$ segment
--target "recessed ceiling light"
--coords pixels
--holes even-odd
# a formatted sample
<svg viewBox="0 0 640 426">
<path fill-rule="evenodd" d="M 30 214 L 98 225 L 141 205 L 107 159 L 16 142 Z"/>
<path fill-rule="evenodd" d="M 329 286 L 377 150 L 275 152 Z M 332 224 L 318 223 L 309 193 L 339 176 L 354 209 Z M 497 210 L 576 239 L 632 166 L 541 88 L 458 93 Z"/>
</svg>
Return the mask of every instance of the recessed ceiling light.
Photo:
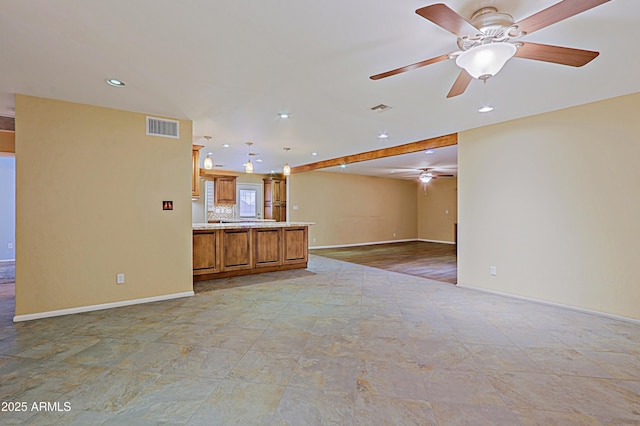
<svg viewBox="0 0 640 426">
<path fill-rule="evenodd" d="M 316 156 L 319 154 L 316 152 L 312 152 L 311 154 L 312 156 Z"/>
<path fill-rule="evenodd" d="M 478 112 L 483 113 L 485 113 L 493 111 L 495 109 L 491 106 L 484 106 L 480 108 L 479 107 Z"/>
<path fill-rule="evenodd" d="M 430 149 L 429 149 L 425 151 L 425 154 L 429 155 L 434 154 L 434 150 Z"/>
<path fill-rule="evenodd" d="M 124 87 L 125 85 L 126 84 L 122 81 L 117 79 L 105 79 L 106 83 L 114 87 Z"/>
<path fill-rule="evenodd" d="M 284 119 L 286 119 L 290 117 L 289 113 L 283 112 L 279 114 L 279 118 Z"/>
<path fill-rule="evenodd" d="M 389 137 L 389 135 L 385 132 L 383 132 L 378 135 L 379 140 L 380 139 L 385 139 Z"/>
<path fill-rule="evenodd" d="M 260 163 L 264 161 L 260 158 L 259 157 L 256 161 L 256 162 L 260 162 Z"/>
<path fill-rule="evenodd" d="M 224 148 L 229 148 L 230 145 L 226 143 L 221 146 Z"/>
<path fill-rule="evenodd" d="M 347 167 L 346 164 L 341 164 L 340 167 L 341 168 L 343 169 Z"/>
</svg>

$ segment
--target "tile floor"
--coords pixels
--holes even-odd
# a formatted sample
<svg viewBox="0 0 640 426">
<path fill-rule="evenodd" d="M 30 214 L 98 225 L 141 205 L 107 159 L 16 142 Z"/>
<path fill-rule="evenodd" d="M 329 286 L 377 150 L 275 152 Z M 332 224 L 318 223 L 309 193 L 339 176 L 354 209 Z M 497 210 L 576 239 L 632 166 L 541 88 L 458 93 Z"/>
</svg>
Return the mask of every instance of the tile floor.
<svg viewBox="0 0 640 426">
<path fill-rule="evenodd" d="M 218 425 L 559 425 L 640 424 L 640 325 L 569 311 L 478 292 L 407 275 L 311 256 L 309 269 L 222 280 L 197 284 L 195 297 L 13 324 L 13 298 L 0 296 L 0 401 L 27 402 L 28 412 L 0 412 L 0 424 L 131 425 L 161 424 Z M 59 402 L 60 412 L 33 412 L 33 402 Z"/>
</svg>

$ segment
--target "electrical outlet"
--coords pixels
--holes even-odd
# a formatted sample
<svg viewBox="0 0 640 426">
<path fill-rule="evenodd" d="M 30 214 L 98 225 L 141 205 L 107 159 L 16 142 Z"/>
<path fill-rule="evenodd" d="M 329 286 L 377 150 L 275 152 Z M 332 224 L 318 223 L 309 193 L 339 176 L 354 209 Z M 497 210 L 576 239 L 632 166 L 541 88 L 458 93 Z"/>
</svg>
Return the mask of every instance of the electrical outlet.
<svg viewBox="0 0 640 426">
<path fill-rule="evenodd" d="M 117 275 L 117 284 L 124 284 L 125 282 L 125 275 L 124 273 L 120 273 L 118 274 Z"/>
<path fill-rule="evenodd" d="M 396 237 L 396 233 L 393 233 L 393 237 Z"/>
<path fill-rule="evenodd" d="M 315 243 L 316 242 L 316 238 L 313 238 L 312 241 L 313 242 Z"/>
<path fill-rule="evenodd" d="M 490 275 L 496 276 L 497 274 L 497 268 L 494 266 L 490 266 Z"/>
<path fill-rule="evenodd" d="M 13 249 L 14 247 L 13 243 L 8 243 L 7 246 L 8 249 Z"/>
</svg>

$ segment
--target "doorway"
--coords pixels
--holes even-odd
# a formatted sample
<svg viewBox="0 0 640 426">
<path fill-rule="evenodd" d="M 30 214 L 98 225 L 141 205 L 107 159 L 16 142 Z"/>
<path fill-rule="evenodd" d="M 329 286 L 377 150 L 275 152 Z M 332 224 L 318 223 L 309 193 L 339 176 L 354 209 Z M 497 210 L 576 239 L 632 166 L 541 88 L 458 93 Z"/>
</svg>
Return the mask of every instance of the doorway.
<svg viewBox="0 0 640 426">
<path fill-rule="evenodd" d="M 0 154 L 0 317 L 5 318 L 12 318 L 15 310 L 15 214 L 16 210 L 15 197 L 16 190 L 15 175 L 15 156 L 12 154 Z"/>
<path fill-rule="evenodd" d="M 261 219 L 263 216 L 262 189 L 262 184 L 237 183 L 236 188 L 237 193 L 236 197 L 238 209 L 237 213 L 240 219 L 252 220 Z"/>
</svg>

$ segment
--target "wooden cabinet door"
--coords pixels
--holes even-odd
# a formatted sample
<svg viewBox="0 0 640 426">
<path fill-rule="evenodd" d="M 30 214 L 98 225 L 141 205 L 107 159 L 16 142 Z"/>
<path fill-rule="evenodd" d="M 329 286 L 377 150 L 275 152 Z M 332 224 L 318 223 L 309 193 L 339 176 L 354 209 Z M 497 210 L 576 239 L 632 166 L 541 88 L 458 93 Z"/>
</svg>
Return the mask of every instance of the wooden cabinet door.
<svg viewBox="0 0 640 426">
<path fill-rule="evenodd" d="M 295 227 L 283 228 L 283 238 L 284 245 L 283 264 L 298 263 L 306 263 L 308 260 L 308 227 Z"/>
<path fill-rule="evenodd" d="M 277 221 L 286 221 L 286 179 L 273 178 L 264 178 L 264 215 L 265 219 L 273 219 Z"/>
<path fill-rule="evenodd" d="M 221 252 L 222 262 L 221 267 L 222 271 L 229 271 L 241 269 L 247 269 L 251 268 L 253 264 L 252 259 L 252 255 L 251 228 L 242 228 L 240 229 L 228 229 L 222 230 Z"/>
<path fill-rule="evenodd" d="M 257 267 L 278 266 L 282 264 L 282 259 L 281 228 L 266 228 L 262 229 L 253 229 L 254 245 L 254 266 Z"/>
<path fill-rule="evenodd" d="M 280 204 L 274 207 L 274 214 L 273 218 L 278 222 L 282 222 L 286 221 L 286 204 L 280 203 Z"/>
<path fill-rule="evenodd" d="M 282 201 L 282 181 L 280 180 L 274 180 L 272 184 L 273 186 L 273 190 L 272 188 L 273 194 L 273 200 L 276 204 L 277 203 Z"/>
<path fill-rule="evenodd" d="M 204 146 L 200 145 L 192 145 L 192 199 L 196 199 L 200 197 L 199 184 L 199 173 L 200 169 L 199 165 L 200 151 Z"/>
<path fill-rule="evenodd" d="M 215 179 L 214 192 L 214 202 L 217 204 L 236 204 L 236 176 L 220 176 Z"/>
<path fill-rule="evenodd" d="M 218 254 L 218 232 L 202 232 L 194 231 L 192 243 L 193 245 L 193 271 L 194 275 L 206 274 L 207 273 L 214 273 L 219 271 Z"/>
<path fill-rule="evenodd" d="M 272 179 L 268 178 L 267 179 L 263 179 L 264 183 L 264 194 L 263 201 L 266 203 L 272 203 L 273 201 L 273 190 Z"/>
</svg>

